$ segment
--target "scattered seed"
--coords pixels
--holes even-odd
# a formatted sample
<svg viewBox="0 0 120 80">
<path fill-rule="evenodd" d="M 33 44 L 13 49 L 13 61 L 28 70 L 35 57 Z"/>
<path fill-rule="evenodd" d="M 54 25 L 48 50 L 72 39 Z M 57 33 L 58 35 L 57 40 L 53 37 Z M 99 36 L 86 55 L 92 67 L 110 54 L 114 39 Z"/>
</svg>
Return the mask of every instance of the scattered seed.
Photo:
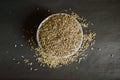
<svg viewBox="0 0 120 80">
<path fill-rule="evenodd" d="M 80 63 L 82 59 L 83 58 L 79 58 L 78 63 Z"/>
<path fill-rule="evenodd" d="M 94 50 L 93 46 L 91 49 L 92 50 Z"/>
<path fill-rule="evenodd" d="M 28 41 L 29 44 L 31 42 L 29 38 Z"/>
<path fill-rule="evenodd" d="M 26 57 L 22 56 L 20 57 L 24 58 Z"/>
<path fill-rule="evenodd" d="M 24 59 L 24 62 L 27 63 L 29 62 L 29 59 Z"/>
<path fill-rule="evenodd" d="M 32 66 L 33 63 L 31 62 L 27 64 L 30 66 Z"/>
<path fill-rule="evenodd" d="M 17 44 L 15 44 L 15 47 L 17 47 Z"/>
<path fill-rule="evenodd" d="M 23 47 L 23 44 L 20 44 L 21 47 Z"/>
<path fill-rule="evenodd" d="M 34 71 L 37 71 L 39 69 L 34 69 Z"/>
<path fill-rule="evenodd" d="M 12 60 L 16 60 L 14 57 Z"/>
<path fill-rule="evenodd" d="M 95 24 L 91 23 L 92 26 Z"/>
</svg>

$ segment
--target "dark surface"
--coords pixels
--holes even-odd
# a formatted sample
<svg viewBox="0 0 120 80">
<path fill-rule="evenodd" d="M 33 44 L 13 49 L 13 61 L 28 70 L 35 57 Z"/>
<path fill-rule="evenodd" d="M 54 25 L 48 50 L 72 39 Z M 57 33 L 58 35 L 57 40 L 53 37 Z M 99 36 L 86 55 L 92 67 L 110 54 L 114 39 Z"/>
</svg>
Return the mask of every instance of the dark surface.
<svg viewBox="0 0 120 80">
<path fill-rule="evenodd" d="M 65 0 L 0 0 L 0 53 L 0 78 L 1 80 L 10 79 L 14 80 L 18 79 L 23 80 L 120 80 L 120 1 L 118 0 Z M 88 55 L 87 59 L 83 61 L 79 64 L 75 63 L 69 64 L 71 65 L 60 67 L 62 68 L 54 69 L 50 69 L 46 67 L 44 68 L 40 67 L 40 71 L 30 71 L 28 67 L 24 63 L 16 64 L 16 61 L 12 61 L 12 58 L 16 58 L 22 62 L 20 58 L 21 55 L 25 55 L 27 58 L 31 58 L 34 53 L 30 51 L 30 49 L 26 39 L 21 38 L 21 35 L 26 35 L 28 39 L 31 35 L 35 36 L 35 32 L 37 28 L 37 27 L 33 28 L 33 26 L 38 26 L 41 21 L 47 16 L 51 14 L 52 13 L 64 12 L 65 9 L 69 9 L 70 8 L 80 15 L 95 23 L 94 27 L 90 28 L 97 33 L 96 42 L 94 51 L 87 51 Z M 21 27 L 28 31 L 33 30 L 34 34 L 29 34 L 21 31 Z M 15 48 L 14 46 L 15 44 L 19 45 L 20 44 L 24 44 L 24 47 L 17 46 L 19 47 Z M 51 10 L 51 13 L 46 12 L 48 9 Z M 101 48 L 101 51 L 98 51 L 98 48 Z M 34 67 L 38 67 L 37 63 Z M 75 68 L 78 67 L 78 69 Z"/>
</svg>

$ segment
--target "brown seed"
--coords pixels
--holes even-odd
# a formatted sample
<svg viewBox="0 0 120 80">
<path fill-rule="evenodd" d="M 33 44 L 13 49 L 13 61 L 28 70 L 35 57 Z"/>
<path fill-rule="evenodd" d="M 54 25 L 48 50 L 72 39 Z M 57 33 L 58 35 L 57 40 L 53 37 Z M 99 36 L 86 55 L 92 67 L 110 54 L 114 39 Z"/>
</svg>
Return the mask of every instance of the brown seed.
<svg viewBox="0 0 120 80">
<path fill-rule="evenodd" d="M 26 57 L 22 56 L 20 57 L 24 58 Z"/>
<path fill-rule="evenodd" d="M 17 44 L 13 45 L 16 47 L 17 47 Z"/>
<path fill-rule="evenodd" d="M 34 63 L 30 62 L 28 64 L 29 66 L 33 66 L 31 65 Z"/>
<path fill-rule="evenodd" d="M 23 47 L 23 44 L 20 44 L 21 47 Z"/>
<path fill-rule="evenodd" d="M 27 63 L 29 62 L 29 59 L 24 59 L 24 62 Z"/>
<path fill-rule="evenodd" d="M 39 69 L 34 69 L 34 71 L 37 71 Z"/>
<path fill-rule="evenodd" d="M 93 46 L 91 49 L 92 50 L 94 50 Z"/>
</svg>

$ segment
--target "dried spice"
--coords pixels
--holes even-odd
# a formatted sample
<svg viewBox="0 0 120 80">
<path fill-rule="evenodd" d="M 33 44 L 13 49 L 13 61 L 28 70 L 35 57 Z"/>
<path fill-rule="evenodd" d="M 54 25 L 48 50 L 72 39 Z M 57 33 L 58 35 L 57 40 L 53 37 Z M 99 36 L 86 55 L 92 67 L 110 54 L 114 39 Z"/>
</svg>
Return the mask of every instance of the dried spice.
<svg viewBox="0 0 120 80">
<path fill-rule="evenodd" d="M 17 45 L 17 44 L 14 45 L 16 49 Z"/>
<path fill-rule="evenodd" d="M 82 39 L 82 33 L 80 29 L 81 25 L 78 22 L 74 17 L 67 14 L 57 14 L 53 16 L 48 19 L 48 20 L 44 22 L 42 26 L 39 30 L 39 41 L 42 43 L 40 43 L 42 47 L 42 49 L 45 53 L 46 54 L 49 56 L 53 56 L 60 57 L 66 56 L 76 51 L 76 50 L 79 46 Z"/>
<path fill-rule="evenodd" d="M 61 66 L 64 65 L 70 64 L 72 62 L 76 62 L 80 63 L 83 58 L 84 60 L 87 56 L 87 54 L 85 54 L 85 52 L 89 46 L 93 45 L 95 43 L 94 38 L 95 40 L 96 33 L 92 32 L 93 31 L 88 30 L 86 34 L 84 34 L 83 38 L 83 42 L 81 47 L 78 51 L 77 53 L 76 51 L 76 54 L 67 58 L 53 58 L 46 53 L 42 48 L 35 48 L 36 54 L 36 59 L 38 62 L 39 63 L 48 65 L 50 68 L 56 68 Z M 82 16 L 82 18 L 77 15 L 78 14 L 72 13 L 71 16 L 72 17 L 77 19 L 81 21 L 80 23 L 83 22 L 81 23 L 85 22 L 83 26 L 82 24 L 82 27 L 86 27 L 87 26 L 88 28 L 88 24 L 89 23 L 85 24 L 86 22 L 84 21 L 86 21 Z M 59 19 L 58 20 L 59 22 Z"/>
<path fill-rule="evenodd" d="M 96 35 L 97 34 L 90 30 L 88 30 L 88 29 L 84 31 L 82 44 L 78 51 L 73 55 L 66 58 L 63 58 L 62 56 L 70 55 L 68 54 L 74 52 L 76 48 L 77 48 L 80 43 L 82 34 L 79 28 L 80 27 L 78 23 L 76 23 L 76 19 L 78 20 L 82 27 L 82 28 L 86 28 L 85 29 L 89 27 L 89 24 L 94 25 L 93 23 L 88 23 L 86 19 L 73 12 L 68 16 L 65 15 L 55 16 L 54 17 L 49 19 L 46 23 L 43 24 L 39 31 L 40 31 L 39 39 L 42 47 L 36 47 L 36 44 L 32 36 L 29 40 L 28 38 L 28 43 L 30 44 L 31 50 L 35 51 L 34 56 L 33 56 L 36 60 L 38 62 L 39 66 L 45 67 L 46 65 L 51 68 L 56 68 L 60 67 L 64 65 L 67 65 L 73 62 L 77 62 L 79 63 L 82 61 L 80 60 L 86 59 L 87 55 L 85 52 L 88 48 L 88 47 L 93 45 L 95 44 L 95 40 L 94 40 Z M 38 68 L 33 68 L 34 62 L 31 61 L 33 60 L 27 59 L 23 56 L 21 56 L 23 59 L 24 63 L 28 65 L 30 70 L 38 71 Z M 52 56 L 60 56 L 62 57 L 60 58 L 50 57 Z M 94 50 L 93 48 L 90 49 Z M 21 46 L 23 46 L 22 44 Z M 14 58 L 13 60 L 15 60 Z M 76 69 L 78 69 L 77 67 Z"/>
<path fill-rule="evenodd" d="M 20 44 L 21 47 L 23 47 L 23 44 Z"/>
</svg>

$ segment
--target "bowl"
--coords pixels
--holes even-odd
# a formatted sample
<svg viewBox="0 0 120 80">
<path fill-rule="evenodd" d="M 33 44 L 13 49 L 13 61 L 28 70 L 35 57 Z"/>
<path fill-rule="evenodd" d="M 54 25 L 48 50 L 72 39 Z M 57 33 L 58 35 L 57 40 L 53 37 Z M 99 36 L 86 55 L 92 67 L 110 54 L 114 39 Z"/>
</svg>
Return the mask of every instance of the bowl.
<svg viewBox="0 0 120 80">
<path fill-rule="evenodd" d="M 56 15 L 68 15 L 70 14 L 62 13 L 55 13 L 57 14 L 53 14 L 49 16 L 42 21 L 38 27 L 36 35 L 37 41 L 39 47 L 42 48 L 42 46 L 39 39 L 39 31 L 43 24 L 44 23 L 50 18 Z M 83 31 L 81 25 L 76 18 L 75 21 L 79 24 L 82 37 L 81 38 L 80 43 L 77 49 L 73 52 L 68 54 L 68 55 L 60 57 L 58 56 L 51 56 L 49 57 L 56 58 L 67 58 L 71 56 L 75 55 L 75 54 L 81 47 L 83 39 Z"/>
</svg>

